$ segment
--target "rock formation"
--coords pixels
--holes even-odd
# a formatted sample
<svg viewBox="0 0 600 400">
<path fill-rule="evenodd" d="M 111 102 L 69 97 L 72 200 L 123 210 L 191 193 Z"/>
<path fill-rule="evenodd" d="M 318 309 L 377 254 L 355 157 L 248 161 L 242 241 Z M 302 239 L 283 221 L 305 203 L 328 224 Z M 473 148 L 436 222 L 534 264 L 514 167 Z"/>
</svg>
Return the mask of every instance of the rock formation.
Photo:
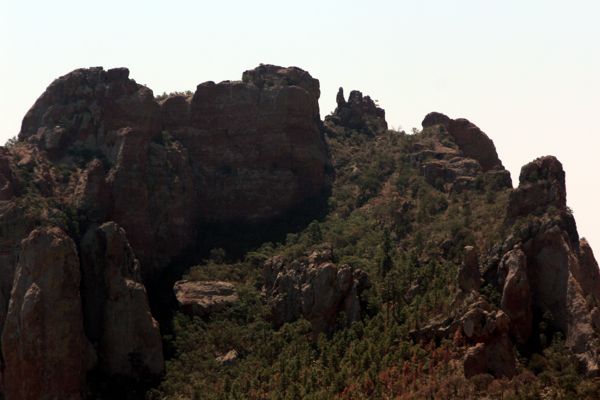
<svg viewBox="0 0 600 400">
<path fill-rule="evenodd" d="M 411 151 L 411 158 L 420 166 L 421 171 L 427 182 L 441 190 L 448 192 L 459 192 L 470 189 L 477 189 L 485 185 L 493 190 L 500 190 L 512 187 L 510 174 L 503 166 L 498 158 L 494 144 L 478 127 L 465 119 L 453 120 L 443 114 L 433 112 L 427 115 L 422 123 L 425 135 L 422 140 L 413 144 Z"/>
<path fill-rule="evenodd" d="M 35 145 L 56 162 L 77 162 L 85 164 L 73 197 L 76 205 L 91 223 L 101 223 L 107 220 L 117 221 L 128 233 L 128 238 L 141 263 L 143 276 L 150 277 L 174 257 L 194 247 L 200 223 L 256 223 L 269 221 L 323 199 L 331 183 L 331 169 L 326 146 L 321 134 L 318 102 L 319 82 L 301 69 L 262 65 L 254 70 L 244 72 L 242 81 L 208 82 L 198 85 L 194 96 L 172 96 L 158 103 L 149 89 L 128 78 L 130 72 L 124 68 L 105 71 L 101 68 L 79 69 L 54 81 L 24 117 L 19 140 Z"/>
<path fill-rule="evenodd" d="M 263 267 L 264 290 L 271 313 L 271 320 L 277 328 L 285 323 L 294 321 L 302 317 L 310 321 L 314 332 L 331 332 L 336 326 L 338 315 L 343 312 L 347 324 L 359 320 L 361 315 L 360 293 L 369 286 L 368 276 L 358 268 L 354 270 L 346 265 L 338 266 L 333 263 L 333 257 L 330 250 L 313 251 L 308 257 L 290 261 L 281 256 L 277 256 L 266 261 Z"/>
<path fill-rule="evenodd" d="M 512 351 L 513 343 L 529 350 L 541 347 L 540 336 L 549 338 L 559 331 L 565 336 L 565 344 L 580 362 L 581 367 L 589 376 L 599 373 L 600 354 L 599 327 L 600 270 L 585 239 L 580 242 L 574 219 L 566 205 L 565 174 L 559 161 L 550 156 L 538 158 L 522 168 L 519 187 L 510 192 L 505 221 L 506 228 L 513 232 L 494 250 L 496 254 L 486 258 L 491 261 L 484 268 L 483 283 L 496 288 L 500 295 L 499 308 L 479 300 L 472 301 L 467 297 L 458 297 L 457 302 L 464 301 L 466 308 L 456 311 L 453 317 L 431 322 L 425 327 L 411 333 L 413 339 L 426 341 L 448 337 L 460 326 L 464 335 L 471 344 L 464 359 L 465 376 L 469 377 L 481 373 L 490 373 L 496 376 L 511 376 L 515 370 L 515 360 Z M 471 249 L 467 247 L 463 264 L 459 272 L 457 284 L 465 292 L 480 290 L 475 283 L 479 270 Z M 438 114 L 429 114 L 423 126 L 452 123 Z M 542 321 L 549 326 L 546 331 L 539 330 Z"/>
<path fill-rule="evenodd" d="M 433 112 L 426 116 L 422 123 L 423 128 L 427 128 L 436 125 L 440 125 L 444 127 L 464 154 L 464 156 L 476 160 L 481 166 L 484 172 L 495 169 L 503 170 L 504 168 L 498 157 L 495 147 L 491 139 L 475 125 L 466 119 L 461 118 L 454 120 L 441 113 Z"/>
<path fill-rule="evenodd" d="M 562 332 L 566 345 L 587 375 L 600 374 L 600 272 L 590 245 L 580 237 L 566 200 L 565 174 L 559 161 L 548 155 L 523 166 L 516 190 L 488 136 L 467 119 L 452 119 L 440 113 L 428 113 L 423 122 L 423 132 L 409 140 L 405 135 L 388 132 L 384 111 L 368 96 L 353 90 L 346 101 L 342 88 L 337 94 L 337 109 L 322 122 L 319 113 L 319 82 L 302 69 L 262 65 L 243 74 L 241 81 L 204 82 L 191 94 L 175 94 L 156 99 L 151 90 L 129 78 L 128 69 L 78 69 L 54 81 L 25 115 L 17 144 L 0 148 L 0 277 L 1 387 L 7 399 L 84 398 L 91 376 L 139 383 L 164 372 L 164 359 L 159 327 L 151 313 L 145 284 L 159 285 L 167 273 L 199 260 L 219 238 L 237 245 L 252 235 L 271 234 L 275 226 L 286 232 L 296 218 L 306 223 L 324 209 L 334 176 L 328 142 L 345 152 L 338 161 L 348 170 L 344 209 L 335 216 L 341 218 L 358 210 L 379 225 L 407 223 L 390 239 L 399 241 L 393 251 L 405 252 L 415 264 L 456 265 L 465 246 L 462 263 L 449 289 L 454 290 L 452 309 L 409 333 L 416 342 L 437 341 L 460 334 L 465 375 L 491 374 L 496 377 L 511 377 L 517 372 L 516 346 L 523 355 L 543 350 L 543 342 Z M 332 249 L 318 250 L 314 242 L 309 253 L 301 257 L 275 256 L 252 265 L 263 265 L 263 296 L 275 328 L 302 318 L 310 321 L 314 334 L 329 332 L 360 319 L 365 309 L 361 294 L 371 285 L 365 271 L 334 262 Z M 484 248 L 479 237 L 456 246 L 440 234 L 441 252 L 423 255 L 416 248 L 415 220 L 409 216 L 420 204 L 419 189 L 439 197 L 440 203 L 423 221 L 439 217 L 458 232 L 457 221 L 441 215 L 447 210 L 470 206 L 454 195 L 470 190 L 509 199 L 498 234 Z M 173 288 L 181 311 L 203 318 L 235 304 L 239 299 L 233 283 L 217 281 L 178 281 Z M 345 142 L 377 143 L 360 156 L 365 159 L 402 138 L 399 157 L 383 158 L 366 173 L 358 168 L 350 155 L 357 145 Z M 246 349 L 225 343 L 214 356 L 221 365 L 244 362 Z M 407 279 L 398 298 L 409 304 L 428 289 L 425 281 Z M 171 288 L 179 269 L 164 279 L 170 297 Z M 420 176 L 399 176 L 398 164 Z M 389 169 L 380 180 L 380 168 Z"/>
<path fill-rule="evenodd" d="M 84 311 L 84 324 L 87 337 L 97 346 L 99 367 L 101 371 L 107 375 L 119 375 L 131 377 L 140 377 L 146 374 L 159 375 L 164 368 L 162 345 L 158 324 L 151 315 L 145 288 L 141 281 L 140 268 L 126 237 L 125 231 L 113 222 L 107 222 L 98 227 L 91 227 L 84 237 L 81 244 L 82 291 Z"/>
<path fill-rule="evenodd" d="M 6 399 L 33 399 L 48 398 L 77 399 L 81 398 L 86 371 L 93 366 L 93 351 L 84 333 L 80 292 L 80 277 L 79 262 L 74 242 L 59 228 L 41 228 L 32 231 L 22 244 L 8 311 L 2 335 L 2 351 L 4 362 L 4 377 Z"/>
<path fill-rule="evenodd" d="M 54 81 L 25 115 L 17 144 L 0 149 L 0 331 L 6 318 L 2 364 L 7 393 L 20 393 L 27 384 L 32 387 L 32 397 L 42 389 L 66 399 L 83 391 L 88 358 L 86 348 L 97 350 L 97 369 L 106 378 L 113 374 L 143 380 L 146 375 L 161 374 L 164 364 L 158 323 L 151 317 L 144 283 L 155 283 L 174 259 L 197 259 L 213 237 L 212 229 L 269 226 L 273 222 L 312 219 L 325 203 L 333 176 L 328 149 L 321 131 L 318 102 L 319 82 L 302 69 L 263 65 L 244 73 L 241 81 L 200 84 L 192 96 L 170 96 L 158 102 L 151 90 L 129 78 L 129 71 L 123 67 L 106 71 L 101 68 L 78 69 Z M 60 340 L 72 344 L 72 352 L 65 352 L 65 367 L 73 368 L 70 375 L 47 383 L 46 378 L 57 376 L 63 369 L 47 374 L 49 364 L 60 357 L 47 348 L 49 344 L 27 336 L 18 337 L 21 327 L 16 306 L 30 298 L 26 294 L 32 279 L 44 294 L 59 301 L 62 297 L 71 299 L 71 308 L 64 310 L 68 326 L 35 297 L 34 319 L 44 317 L 44 322 L 27 328 L 32 336 L 42 331 L 63 332 Z M 71 243 L 68 261 L 59 261 L 68 246 L 30 246 L 21 250 L 21 242 L 36 226 L 60 226 L 36 235 L 59 237 L 61 243 Z M 15 353 L 25 346 L 35 346 L 22 351 L 47 352 L 47 357 L 26 365 Z M 18 256 L 38 252 L 53 260 L 58 256 L 56 268 L 46 269 L 39 259 Z M 78 279 L 65 280 L 62 287 L 55 269 L 66 263 Z M 34 278 L 27 278 L 17 270 L 17 258 Z M 56 290 L 44 286 L 56 274 Z"/>
<path fill-rule="evenodd" d="M 344 97 L 343 88 L 340 87 L 336 99 L 337 103 L 337 107 L 331 115 L 326 116 L 324 121 L 326 129 L 329 135 L 337 135 L 344 134 L 348 131 L 356 131 L 369 136 L 374 136 L 380 133 L 387 131 L 388 127 L 385 118 L 385 111 L 376 105 L 374 101 L 368 96 L 364 96 L 360 91 L 351 91 L 347 102 Z"/>
<path fill-rule="evenodd" d="M 547 319 L 552 328 L 564 334 L 565 344 L 576 356 L 587 373 L 593 375 L 599 372 L 600 356 L 597 327 L 595 330 L 592 317 L 595 305 L 593 299 L 600 297 L 600 272 L 586 243 L 581 247 L 574 219 L 566 205 L 565 174 L 559 161 L 549 156 L 536 159 L 522 168 L 519 187 L 511 193 L 507 213 L 507 224 L 513 226 L 514 235 L 507 238 L 502 247 L 504 254 L 497 270 L 497 281 L 502 293 L 502 308 L 511 317 L 511 332 L 518 344 L 538 340 L 540 334 L 549 334 L 539 331 L 538 324 L 543 319 Z"/>
<path fill-rule="evenodd" d="M 178 303 L 181 310 L 187 314 L 205 317 L 217 312 L 221 311 L 237 302 L 239 298 L 233 284 L 228 282 L 216 281 L 195 281 L 183 280 L 175 283 L 174 288 L 174 292 Z"/>
</svg>

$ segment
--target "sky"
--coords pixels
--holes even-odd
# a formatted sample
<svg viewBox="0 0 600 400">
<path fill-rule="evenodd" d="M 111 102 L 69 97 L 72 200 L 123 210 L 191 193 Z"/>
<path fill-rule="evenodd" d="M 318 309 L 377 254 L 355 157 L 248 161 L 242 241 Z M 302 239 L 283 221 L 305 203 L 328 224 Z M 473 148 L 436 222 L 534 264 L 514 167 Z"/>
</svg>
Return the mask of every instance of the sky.
<svg viewBox="0 0 600 400">
<path fill-rule="evenodd" d="M 291 2 L 281 0 L 221 1 L 136 1 L 0 0 L 0 144 L 18 133 L 23 115 L 53 80 L 79 67 L 102 66 L 106 68 L 125 66 L 130 69 L 130 77 L 159 93 L 194 89 L 199 82 L 241 79 L 242 72 L 263 63 L 302 67 L 321 81 L 321 116 L 334 110 L 337 89 L 359 90 L 377 100 L 385 110 L 389 126 L 411 131 L 429 111 L 440 111 L 453 118 L 466 117 L 493 138 L 500 157 L 517 185 L 521 166 L 541 155 L 555 155 L 562 162 L 567 174 L 568 205 L 574 210 L 580 236 L 585 236 L 600 255 L 600 186 L 598 181 L 600 141 L 600 67 L 600 1 L 507 0 L 321 1 L 307 0 Z"/>
</svg>

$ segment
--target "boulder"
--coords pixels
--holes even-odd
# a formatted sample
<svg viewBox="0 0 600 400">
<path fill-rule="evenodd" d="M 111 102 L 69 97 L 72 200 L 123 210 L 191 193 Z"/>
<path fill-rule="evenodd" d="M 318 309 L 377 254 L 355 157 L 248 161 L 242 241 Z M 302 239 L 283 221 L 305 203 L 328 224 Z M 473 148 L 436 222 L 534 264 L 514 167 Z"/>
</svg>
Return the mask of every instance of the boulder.
<svg viewBox="0 0 600 400">
<path fill-rule="evenodd" d="M 93 364 L 93 352 L 85 336 L 82 318 L 82 305 L 80 295 L 80 270 L 76 247 L 73 241 L 59 228 L 37 228 L 22 243 L 8 311 L 2 335 L 2 353 L 4 361 L 4 374 L 5 394 L 7 399 L 37 399 L 44 398 L 77 399 L 82 398 L 84 380 L 86 372 Z"/>
<path fill-rule="evenodd" d="M 139 378 L 149 375 L 157 375 L 163 372 L 164 368 L 162 341 L 158 324 L 151 315 L 145 288 L 141 280 L 139 264 L 127 240 L 125 231 L 112 221 L 98 226 L 92 226 L 84 236 L 81 246 L 82 290 L 85 330 L 88 338 L 96 345 L 98 353 L 99 368 L 102 373 L 109 376 L 116 375 Z"/>
<path fill-rule="evenodd" d="M 180 308 L 185 313 L 202 317 L 206 317 L 214 313 L 219 312 L 230 306 L 238 302 L 239 298 L 234 286 L 232 283 L 220 281 L 200 281 L 182 280 L 175 283 L 174 288 L 175 295 Z"/>
<path fill-rule="evenodd" d="M 219 356 L 214 359 L 219 363 L 219 364 L 227 366 L 233 364 L 238 358 L 238 353 L 234 348 L 226 353 Z"/>
</svg>

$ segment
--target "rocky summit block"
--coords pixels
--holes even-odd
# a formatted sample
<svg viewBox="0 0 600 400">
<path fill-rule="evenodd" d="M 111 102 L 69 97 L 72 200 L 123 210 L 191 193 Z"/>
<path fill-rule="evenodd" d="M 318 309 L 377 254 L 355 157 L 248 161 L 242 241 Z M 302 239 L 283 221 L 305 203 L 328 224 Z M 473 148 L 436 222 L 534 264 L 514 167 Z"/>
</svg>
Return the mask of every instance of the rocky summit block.
<svg viewBox="0 0 600 400">
<path fill-rule="evenodd" d="M 237 224 L 245 226 L 285 220 L 290 214 L 312 215 L 324 205 L 332 180 L 332 171 L 328 149 L 322 134 L 318 101 L 320 95 L 319 81 L 299 68 L 263 65 L 244 73 L 241 81 L 208 82 L 198 85 L 193 95 L 174 95 L 157 102 L 151 90 L 129 78 L 129 71 L 124 68 L 105 70 L 101 68 L 78 69 L 54 81 L 34 104 L 23 120 L 19 140 L 38 149 L 54 163 L 83 166 L 78 181 L 69 185 L 62 193 L 88 222 L 100 224 L 108 220 L 115 221 L 127 231 L 129 241 L 140 261 L 144 278 L 152 277 L 175 257 L 194 252 L 198 238 L 203 238 L 202 225 Z M 15 186 L 0 157 L 0 197 L 11 197 Z"/>
<path fill-rule="evenodd" d="M 369 96 L 365 96 L 359 91 L 355 90 L 351 91 L 347 101 L 344 97 L 343 88 L 340 87 L 336 98 L 337 106 L 333 113 L 325 117 L 324 123 L 327 133 L 331 136 L 347 134 L 350 132 L 358 132 L 372 137 L 387 131 L 388 127 L 385 117 L 385 111 L 376 104 Z"/>
<path fill-rule="evenodd" d="M 565 173 L 559 160 L 552 156 L 545 156 L 536 159 L 522 167 L 519 179 L 520 181 L 519 187 L 511 193 L 507 215 L 508 219 L 514 219 L 520 216 L 524 216 L 536 212 L 542 212 L 551 206 L 564 211 L 566 208 L 566 194 Z"/>
<path fill-rule="evenodd" d="M 496 149 L 491 139 L 475 125 L 466 119 L 460 118 L 455 120 L 450 118 L 443 114 L 436 112 L 432 112 L 425 117 L 422 123 L 423 128 L 427 128 L 436 125 L 443 125 L 467 158 L 472 158 L 478 161 L 485 172 L 493 169 L 500 170 L 504 169 L 496 151 Z"/>
</svg>

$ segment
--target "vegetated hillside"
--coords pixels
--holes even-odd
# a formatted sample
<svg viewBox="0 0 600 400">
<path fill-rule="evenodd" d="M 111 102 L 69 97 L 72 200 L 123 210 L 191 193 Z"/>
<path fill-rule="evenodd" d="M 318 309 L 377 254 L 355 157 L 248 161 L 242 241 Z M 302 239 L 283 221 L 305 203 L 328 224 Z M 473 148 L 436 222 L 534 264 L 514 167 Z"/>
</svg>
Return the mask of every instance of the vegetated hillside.
<svg viewBox="0 0 600 400">
<path fill-rule="evenodd" d="M 123 70 L 80 69 L 54 82 L 27 115 L 18 141 L 0 152 L 1 287 L 2 388 L 7 398 L 35 398 L 44 393 L 60 398 L 337 399 L 390 398 L 555 398 L 596 399 L 600 394 L 598 377 L 600 316 L 600 273 L 589 244 L 578 237 L 575 222 L 566 203 L 565 174 L 559 161 L 547 155 L 524 166 L 515 190 L 491 140 L 473 123 L 434 112 L 425 117 L 422 130 L 410 134 L 388 130 L 384 110 L 358 91 L 337 94 L 337 109 L 320 122 L 318 81 L 301 69 L 261 66 L 244 74 L 242 82 L 202 83 L 194 93 L 167 95 L 155 100 L 150 91 L 129 79 Z"/>
<path fill-rule="evenodd" d="M 573 356 L 572 347 L 565 347 L 565 330 L 561 330 L 553 303 L 545 310 L 530 304 L 539 300 L 536 295 L 524 293 L 527 285 L 531 292 L 538 282 L 525 283 L 530 275 L 509 262 L 497 259 L 504 241 L 528 243 L 536 236 L 530 230 L 561 228 L 564 219 L 571 221 L 569 210 L 545 203 L 542 189 L 527 199 L 541 204 L 512 220 L 517 201 L 508 175 L 495 156 L 492 142 L 472 150 L 471 157 L 488 157 L 482 164 L 467 158 L 450 131 L 452 124 L 466 126 L 477 134 L 483 134 L 466 121 L 438 121 L 413 134 L 388 130 L 381 114 L 364 110 L 371 103 L 356 92 L 350 95 L 362 106 L 353 123 L 343 102 L 324 123 L 336 175 L 327 216 L 308 225 L 303 231 L 291 233 L 279 243 L 266 243 L 247 254 L 241 262 L 224 262 L 222 251 L 215 250 L 212 257 L 189 271 L 188 280 L 227 280 L 236 284 L 241 298 L 230 309 L 202 318 L 176 314 L 171 342 L 175 356 L 167 362 L 166 377 L 150 398 L 271 398 L 275 399 L 450 398 L 596 398 L 600 393 L 600 383 L 585 369 L 591 366 Z M 268 258 L 296 259 L 300 268 L 314 268 L 324 253 L 334 265 L 344 265 L 367 272 L 371 286 L 360 294 L 364 315 L 350 323 L 342 311 L 326 330 L 316 331 L 311 314 L 275 329 L 266 320 L 281 320 L 281 307 L 269 300 Z M 497 271 L 508 265 L 510 279 L 515 285 L 498 283 Z M 597 334 L 588 332 L 589 350 L 595 355 L 598 349 Z M 234 351 L 235 359 L 225 362 L 219 357 Z M 529 312 L 533 315 L 521 327 L 517 321 Z M 323 301 L 327 302 L 328 292 L 321 286 Z M 286 288 L 286 274 L 277 277 Z M 303 288 L 316 285 L 314 276 Z M 586 279 L 597 279 L 597 268 Z M 590 300 L 588 313 L 598 300 Z M 552 192 L 549 182 L 539 183 Z M 543 171 L 537 179 L 549 179 Z M 484 172 L 484 163 L 494 166 Z"/>
</svg>

